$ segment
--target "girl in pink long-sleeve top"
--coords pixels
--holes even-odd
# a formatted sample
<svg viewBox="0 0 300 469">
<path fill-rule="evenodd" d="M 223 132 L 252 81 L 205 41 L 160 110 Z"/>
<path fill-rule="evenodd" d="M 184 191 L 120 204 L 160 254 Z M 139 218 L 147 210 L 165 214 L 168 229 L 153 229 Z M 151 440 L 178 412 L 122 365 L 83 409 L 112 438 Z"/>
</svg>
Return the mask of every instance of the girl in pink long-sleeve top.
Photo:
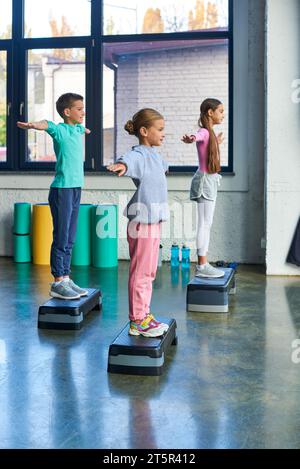
<svg viewBox="0 0 300 469">
<path fill-rule="evenodd" d="M 223 142 L 223 137 L 222 133 L 216 135 L 213 129 L 214 126 L 222 123 L 224 119 L 224 106 L 218 99 L 208 98 L 203 101 L 200 107 L 200 116 L 198 122 L 199 128 L 195 135 L 184 135 L 181 140 L 185 143 L 196 143 L 199 163 L 199 167 L 192 180 L 190 194 L 190 199 L 197 202 L 198 220 L 196 245 L 197 244 L 198 263 L 196 267 L 196 276 L 216 278 L 224 276 L 224 271 L 215 268 L 208 263 L 207 259 L 207 255 L 210 237 L 210 232 L 214 213 L 217 194 L 217 190 L 221 177 L 218 173 L 221 171 L 219 144 Z"/>
</svg>

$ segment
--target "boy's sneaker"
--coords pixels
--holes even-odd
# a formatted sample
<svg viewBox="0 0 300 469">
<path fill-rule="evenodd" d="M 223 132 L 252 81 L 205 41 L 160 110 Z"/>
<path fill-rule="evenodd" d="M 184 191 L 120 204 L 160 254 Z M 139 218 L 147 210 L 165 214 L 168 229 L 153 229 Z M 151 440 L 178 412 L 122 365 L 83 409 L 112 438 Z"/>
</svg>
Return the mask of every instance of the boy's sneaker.
<svg viewBox="0 0 300 469">
<path fill-rule="evenodd" d="M 84 289 L 83 289 L 77 285 L 69 278 L 68 281 L 68 283 L 72 290 L 76 292 L 76 293 L 80 295 L 80 297 L 89 295 L 88 294 L 88 291 Z"/>
<path fill-rule="evenodd" d="M 149 322 L 146 317 L 141 323 L 137 323 L 133 321 L 130 321 L 129 334 L 130 335 L 137 336 L 141 335 L 147 337 L 158 337 L 163 335 L 164 331 L 160 326 L 157 326 L 150 322 Z"/>
<path fill-rule="evenodd" d="M 148 313 L 148 314 L 145 319 L 149 321 L 148 322 L 153 324 L 158 327 L 159 326 L 166 332 L 169 328 L 168 324 L 157 321 L 152 313 Z"/>
<path fill-rule="evenodd" d="M 196 271 L 195 276 L 198 277 L 221 278 L 225 275 L 224 271 L 216 268 L 212 266 L 208 263 L 201 265 L 196 264 Z"/>
<path fill-rule="evenodd" d="M 71 288 L 69 284 L 68 280 L 62 280 L 62 281 L 57 283 L 57 282 L 52 283 L 51 286 L 49 294 L 53 297 L 67 300 L 78 299 L 80 298 L 80 295 Z"/>
</svg>

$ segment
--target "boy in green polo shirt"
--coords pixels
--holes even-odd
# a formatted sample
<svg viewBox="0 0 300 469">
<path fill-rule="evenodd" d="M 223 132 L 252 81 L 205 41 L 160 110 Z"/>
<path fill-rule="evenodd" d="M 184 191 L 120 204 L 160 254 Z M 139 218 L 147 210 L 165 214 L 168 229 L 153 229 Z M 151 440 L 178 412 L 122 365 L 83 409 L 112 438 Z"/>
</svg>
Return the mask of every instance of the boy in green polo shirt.
<svg viewBox="0 0 300 469">
<path fill-rule="evenodd" d="M 64 122 L 57 125 L 50 121 L 44 120 L 37 122 L 17 122 L 18 127 L 26 130 L 31 129 L 46 131 L 52 138 L 56 157 L 55 176 L 50 188 L 49 201 L 53 222 L 53 240 L 50 259 L 51 271 L 55 281 L 51 284 L 50 296 L 63 299 L 77 299 L 89 293 L 75 284 L 69 277 L 72 249 L 75 239 L 78 214 L 80 204 L 81 190 L 83 183 L 83 147 L 82 134 L 89 134 L 90 130 L 82 126 L 83 119 L 85 114 L 82 96 L 72 93 L 66 93 L 59 97 L 56 103 L 56 109 Z"/>
</svg>

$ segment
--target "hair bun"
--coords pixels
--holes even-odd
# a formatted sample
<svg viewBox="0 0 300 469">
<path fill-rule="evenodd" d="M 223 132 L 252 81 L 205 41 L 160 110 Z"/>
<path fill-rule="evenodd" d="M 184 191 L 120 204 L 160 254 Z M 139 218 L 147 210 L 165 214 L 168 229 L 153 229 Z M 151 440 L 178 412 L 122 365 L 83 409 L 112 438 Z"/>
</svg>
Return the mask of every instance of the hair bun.
<svg viewBox="0 0 300 469">
<path fill-rule="evenodd" d="M 134 135 L 135 134 L 133 121 L 132 120 L 128 120 L 124 127 L 124 128 L 130 135 Z"/>
</svg>

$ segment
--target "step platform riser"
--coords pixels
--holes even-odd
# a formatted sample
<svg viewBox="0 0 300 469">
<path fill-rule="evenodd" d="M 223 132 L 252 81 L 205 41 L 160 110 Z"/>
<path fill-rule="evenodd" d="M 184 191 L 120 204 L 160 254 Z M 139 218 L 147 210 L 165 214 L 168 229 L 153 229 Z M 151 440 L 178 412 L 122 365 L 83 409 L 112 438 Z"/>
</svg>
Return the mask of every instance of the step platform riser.
<svg viewBox="0 0 300 469">
<path fill-rule="evenodd" d="M 231 268 L 221 268 L 225 273 L 224 277 L 216 279 L 208 278 L 200 278 L 196 277 L 188 284 L 187 289 L 186 308 L 188 312 L 219 313 L 227 313 L 229 310 L 229 301 L 228 296 L 236 293 L 235 274 L 235 270 Z"/>
<path fill-rule="evenodd" d="M 42 329 L 73 330 L 80 330 L 83 324 L 84 319 L 89 312 L 93 310 L 101 310 L 102 304 L 102 298 L 100 290 L 96 289 L 88 289 L 88 296 L 82 297 L 78 300 L 64 300 L 53 298 L 49 300 L 44 304 L 39 307 L 38 320 L 38 327 Z"/>
<path fill-rule="evenodd" d="M 129 327 L 129 323 L 125 326 L 109 347 L 108 366 L 108 372 L 115 373 L 119 373 L 135 375 L 143 375 L 154 376 L 161 375 L 164 369 L 165 363 L 165 356 L 170 345 L 177 345 L 176 329 L 177 325 L 174 319 L 158 317 L 160 318 L 156 319 L 169 325 L 169 329 L 163 336 L 155 338 L 148 338 L 140 336 L 130 336 L 128 333 Z"/>
</svg>

